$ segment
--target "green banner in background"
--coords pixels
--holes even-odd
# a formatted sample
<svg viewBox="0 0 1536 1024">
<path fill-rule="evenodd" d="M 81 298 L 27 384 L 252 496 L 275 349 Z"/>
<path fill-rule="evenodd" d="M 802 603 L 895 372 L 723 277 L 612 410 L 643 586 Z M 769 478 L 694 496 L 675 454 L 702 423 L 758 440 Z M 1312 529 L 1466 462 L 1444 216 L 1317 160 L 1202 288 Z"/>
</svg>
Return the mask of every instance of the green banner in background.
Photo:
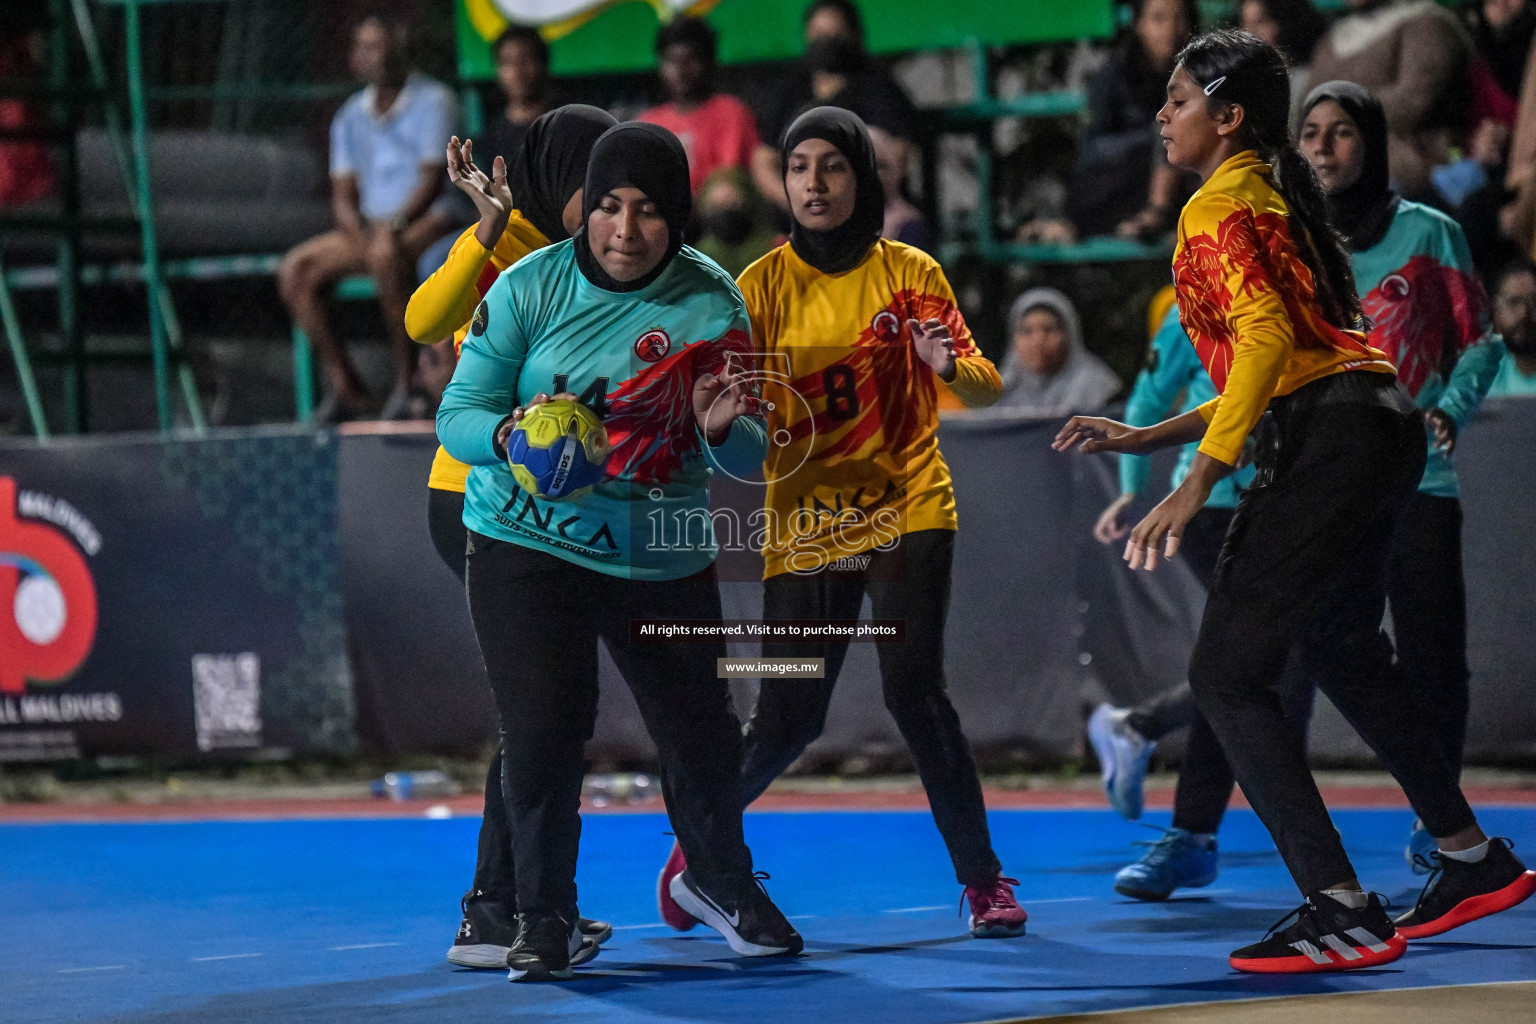
<svg viewBox="0 0 1536 1024">
<path fill-rule="evenodd" d="M 782 60 L 798 56 L 802 50 L 802 14 L 810 0 L 457 0 L 456 21 L 460 76 L 467 81 L 493 77 L 490 43 L 512 22 L 538 25 L 551 44 L 553 73 L 566 75 L 642 71 L 654 66 L 653 41 L 661 21 L 684 11 L 703 14 L 718 31 L 722 63 Z M 988 45 L 1040 43 L 1107 37 L 1116 26 L 1112 0 L 943 0 L 867 0 L 861 6 L 868 44 L 873 53 L 886 53 L 960 46 L 973 39 Z"/>
</svg>

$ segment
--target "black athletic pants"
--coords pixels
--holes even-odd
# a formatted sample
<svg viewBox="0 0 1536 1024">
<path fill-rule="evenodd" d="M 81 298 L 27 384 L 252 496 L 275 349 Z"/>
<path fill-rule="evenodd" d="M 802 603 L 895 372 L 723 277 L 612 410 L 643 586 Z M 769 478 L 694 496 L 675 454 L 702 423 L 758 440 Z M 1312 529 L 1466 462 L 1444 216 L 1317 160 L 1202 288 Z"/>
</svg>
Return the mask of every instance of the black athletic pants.
<svg viewBox="0 0 1536 1024">
<path fill-rule="evenodd" d="M 538 550 L 469 533 L 468 590 L 472 616 L 500 716 L 504 736 L 501 785 L 515 865 L 517 907 L 521 913 L 557 912 L 574 921 L 584 747 L 594 728 L 598 697 L 598 639 L 603 641 L 628 684 L 658 752 L 662 790 L 674 831 L 697 881 L 707 891 L 738 900 L 753 886 L 751 857 L 743 838 L 738 778 L 741 761 L 741 732 L 725 681 L 717 677 L 717 659 L 726 655 L 724 643 L 630 642 L 630 620 L 664 613 L 675 618 L 718 620 L 722 612 L 713 567 L 685 579 L 662 582 L 634 581 L 593 571 Z"/>
<path fill-rule="evenodd" d="M 488 767 L 483 811 L 472 890 L 484 893 L 514 912 L 517 908 L 515 876 L 510 832 L 507 825 L 506 810 L 501 788 L 502 762 L 505 734 L 498 728 L 498 746 Z M 468 531 L 463 523 L 464 493 L 429 487 L 428 514 L 429 533 L 435 549 L 444 563 L 464 583 L 466 574 Z"/>
<path fill-rule="evenodd" d="M 1386 598 L 1388 566 L 1396 523 L 1417 488 L 1426 461 L 1423 419 L 1396 381 L 1359 370 L 1324 378 L 1270 403 L 1274 443 L 1261 445 L 1258 477 L 1242 498 L 1222 553 L 1188 674 L 1197 705 L 1218 739 L 1249 802 L 1266 825 L 1297 884 L 1308 895 L 1356 875 L 1308 768 L 1302 741 L 1286 718 L 1276 686 L 1294 644 L 1304 672 L 1320 687 L 1394 775 L 1432 836 L 1446 837 L 1476 823 L 1426 710 L 1413 696 L 1381 626 Z"/>
<path fill-rule="evenodd" d="M 947 693 L 943 662 L 944 631 L 949 601 L 954 531 L 928 530 L 905 534 L 890 551 L 874 551 L 864 570 L 823 569 L 810 574 L 784 573 L 768 578 L 764 591 L 764 619 L 857 619 L 865 593 L 870 597 L 873 618 L 905 621 L 905 641 L 877 643 L 884 700 L 911 752 L 961 885 L 985 885 L 998 877 L 1001 868 L 992 848 L 980 783 L 969 746 Z M 817 643 L 764 642 L 764 658 L 825 658 L 824 679 L 763 679 L 754 710 L 746 729 L 741 799 L 748 806 L 821 734 L 836 680 L 848 649 L 848 640 L 831 639 Z"/>
<path fill-rule="evenodd" d="M 1235 784 L 1232 770 L 1212 730 L 1197 709 L 1187 681 L 1134 709 L 1128 723 L 1145 737 L 1156 740 L 1175 730 L 1189 725 L 1190 729 L 1175 791 L 1173 826 L 1193 833 L 1214 834 L 1219 830 Z M 1211 590 L 1222 547 L 1234 516 L 1234 509 L 1204 508 L 1187 524 L 1179 550 L 1206 590 Z M 1312 705 L 1312 688 L 1299 680 L 1297 672 L 1283 675 L 1279 693 L 1287 720 L 1304 742 Z"/>
</svg>

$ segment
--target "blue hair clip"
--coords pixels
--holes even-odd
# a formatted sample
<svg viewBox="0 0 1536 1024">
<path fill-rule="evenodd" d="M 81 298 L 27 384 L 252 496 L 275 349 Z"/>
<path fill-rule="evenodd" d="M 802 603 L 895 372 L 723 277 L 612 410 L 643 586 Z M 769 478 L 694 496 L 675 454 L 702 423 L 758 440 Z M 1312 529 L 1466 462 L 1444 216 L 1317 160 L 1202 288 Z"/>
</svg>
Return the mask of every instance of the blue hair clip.
<svg viewBox="0 0 1536 1024">
<path fill-rule="evenodd" d="M 1227 76 L 1223 75 L 1213 80 L 1203 88 L 1204 94 L 1209 97 L 1227 80 Z"/>
</svg>

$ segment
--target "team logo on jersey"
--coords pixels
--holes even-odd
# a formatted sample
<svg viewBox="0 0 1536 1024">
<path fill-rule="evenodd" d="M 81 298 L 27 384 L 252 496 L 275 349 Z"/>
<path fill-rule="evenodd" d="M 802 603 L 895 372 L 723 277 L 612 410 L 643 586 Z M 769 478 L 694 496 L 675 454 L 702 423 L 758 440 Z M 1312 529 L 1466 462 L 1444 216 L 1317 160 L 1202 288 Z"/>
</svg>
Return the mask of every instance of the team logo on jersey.
<svg viewBox="0 0 1536 1024">
<path fill-rule="evenodd" d="M 900 320 L 891 310 L 883 310 L 875 315 L 871 323 L 871 329 L 877 339 L 887 342 L 895 341 L 900 335 Z"/>
<path fill-rule="evenodd" d="M 487 303 L 483 301 L 477 306 L 471 324 L 471 333 L 477 337 L 483 336 L 488 326 L 489 315 Z"/>
<path fill-rule="evenodd" d="M 646 332 L 638 338 L 634 345 L 635 354 L 641 359 L 650 363 L 656 363 L 666 357 L 670 350 L 671 344 L 670 338 L 666 331 L 658 327 Z"/>
</svg>

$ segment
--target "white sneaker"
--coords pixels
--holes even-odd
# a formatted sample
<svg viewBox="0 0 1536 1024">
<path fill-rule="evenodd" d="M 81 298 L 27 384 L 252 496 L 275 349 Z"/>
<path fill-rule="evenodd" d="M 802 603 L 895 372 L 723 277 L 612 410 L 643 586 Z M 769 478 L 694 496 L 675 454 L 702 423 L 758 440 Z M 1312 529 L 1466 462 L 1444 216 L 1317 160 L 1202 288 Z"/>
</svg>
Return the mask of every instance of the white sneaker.
<svg viewBox="0 0 1536 1024">
<path fill-rule="evenodd" d="M 1104 702 L 1097 707 L 1088 721 L 1087 732 L 1100 763 L 1102 776 L 1107 796 L 1116 812 L 1128 820 L 1138 820 L 1143 810 L 1143 786 L 1149 760 L 1157 745 L 1155 741 L 1147 739 L 1128 724 L 1131 709 L 1118 709 Z"/>
</svg>

